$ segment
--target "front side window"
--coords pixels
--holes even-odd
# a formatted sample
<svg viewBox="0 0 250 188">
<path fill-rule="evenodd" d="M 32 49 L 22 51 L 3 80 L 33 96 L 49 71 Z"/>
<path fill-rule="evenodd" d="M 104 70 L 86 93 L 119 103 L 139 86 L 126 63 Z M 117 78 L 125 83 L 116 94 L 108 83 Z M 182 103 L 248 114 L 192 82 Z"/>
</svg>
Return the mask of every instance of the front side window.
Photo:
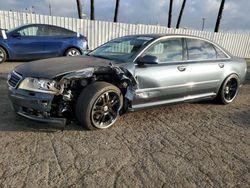
<svg viewBox="0 0 250 188">
<path fill-rule="evenodd" d="M 32 27 L 27 27 L 18 31 L 19 32 L 21 36 L 37 36 L 38 31 L 39 27 L 37 26 L 30 26 Z"/>
<path fill-rule="evenodd" d="M 165 41 L 160 42 L 154 45 L 147 50 L 143 55 L 143 56 L 148 55 L 154 56 L 158 58 L 159 63 L 169 62 L 176 61 L 181 61 L 183 60 L 183 56 L 182 39 L 180 38 L 176 38 L 178 39 L 169 39 Z"/>
<path fill-rule="evenodd" d="M 217 53 L 213 45 L 212 44 L 205 41 L 200 40 L 196 39 L 187 39 L 188 58 L 190 60 L 204 60 L 213 59 L 217 59 Z"/>
</svg>

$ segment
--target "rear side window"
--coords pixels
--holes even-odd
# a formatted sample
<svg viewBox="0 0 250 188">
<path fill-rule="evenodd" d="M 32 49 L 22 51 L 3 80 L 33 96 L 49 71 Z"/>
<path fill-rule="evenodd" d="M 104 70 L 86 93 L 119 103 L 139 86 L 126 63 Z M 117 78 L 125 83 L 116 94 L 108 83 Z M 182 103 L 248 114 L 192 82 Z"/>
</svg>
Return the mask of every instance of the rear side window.
<svg viewBox="0 0 250 188">
<path fill-rule="evenodd" d="M 204 60 L 213 59 L 217 59 L 217 53 L 213 45 L 212 44 L 205 41 L 200 40 L 196 39 L 187 39 L 186 42 L 187 40 L 188 58 L 190 60 Z"/>
<path fill-rule="evenodd" d="M 220 59 L 227 58 L 227 55 L 218 48 L 215 46 L 214 47 L 217 53 L 217 58 Z"/>
<path fill-rule="evenodd" d="M 44 26 L 42 32 L 41 30 L 41 35 L 46 36 L 74 36 L 75 34 L 74 32 L 63 28 L 50 26 Z"/>
</svg>

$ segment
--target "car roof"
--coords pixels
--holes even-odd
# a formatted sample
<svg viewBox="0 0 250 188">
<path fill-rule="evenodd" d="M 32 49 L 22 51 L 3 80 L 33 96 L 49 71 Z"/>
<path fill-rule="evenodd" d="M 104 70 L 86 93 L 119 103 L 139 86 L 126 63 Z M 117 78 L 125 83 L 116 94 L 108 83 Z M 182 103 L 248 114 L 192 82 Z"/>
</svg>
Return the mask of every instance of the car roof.
<svg viewBox="0 0 250 188">
<path fill-rule="evenodd" d="M 126 36 L 135 37 L 149 37 L 154 39 L 158 39 L 164 37 L 170 36 L 174 37 L 174 36 L 178 37 L 195 38 L 203 40 L 206 40 L 212 42 L 212 41 L 206 38 L 201 37 L 192 35 L 182 34 L 136 34 L 134 35 L 128 35 Z"/>
<path fill-rule="evenodd" d="M 128 35 L 124 37 L 149 37 L 155 39 L 159 39 L 165 37 L 178 37 L 189 38 L 193 38 L 207 41 L 217 46 L 219 45 L 210 40 L 206 38 L 201 37 L 193 35 L 181 34 L 156 34 L 152 33 L 154 34 L 142 34 Z"/>
<path fill-rule="evenodd" d="M 28 26 L 49 26 L 61 28 L 74 32 L 75 32 L 75 31 L 68 29 L 67 28 L 55 25 L 47 24 L 33 23 L 29 24 L 25 24 L 21 25 L 18 27 L 17 28 Z"/>
</svg>

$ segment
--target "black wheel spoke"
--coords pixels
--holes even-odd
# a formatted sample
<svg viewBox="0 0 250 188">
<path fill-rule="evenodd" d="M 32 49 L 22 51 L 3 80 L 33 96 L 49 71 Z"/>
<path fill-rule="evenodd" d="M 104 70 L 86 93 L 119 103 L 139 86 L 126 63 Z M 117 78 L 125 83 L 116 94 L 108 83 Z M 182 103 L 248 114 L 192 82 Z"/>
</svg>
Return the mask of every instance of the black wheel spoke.
<svg viewBox="0 0 250 188">
<path fill-rule="evenodd" d="M 112 115 L 111 114 L 111 113 L 106 114 L 109 116 L 110 121 L 111 123 L 113 119 L 114 119 Z"/>
<path fill-rule="evenodd" d="M 102 114 L 104 112 L 101 110 L 94 110 L 94 114 Z"/>
<path fill-rule="evenodd" d="M 104 104 L 107 104 L 109 101 L 109 93 L 105 93 L 103 96 L 104 102 Z"/>
<path fill-rule="evenodd" d="M 102 125 L 105 119 L 105 114 L 102 114 L 98 120 L 98 124 L 101 125 Z"/>
<path fill-rule="evenodd" d="M 117 100 L 116 100 L 111 103 L 111 107 L 113 107 L 120 102 Z"/>
<path fill-rule="evenodd" d="M 109 111 L 112 116 L 115 117 L 117 114 L 111 107 Z"/>
</svg>

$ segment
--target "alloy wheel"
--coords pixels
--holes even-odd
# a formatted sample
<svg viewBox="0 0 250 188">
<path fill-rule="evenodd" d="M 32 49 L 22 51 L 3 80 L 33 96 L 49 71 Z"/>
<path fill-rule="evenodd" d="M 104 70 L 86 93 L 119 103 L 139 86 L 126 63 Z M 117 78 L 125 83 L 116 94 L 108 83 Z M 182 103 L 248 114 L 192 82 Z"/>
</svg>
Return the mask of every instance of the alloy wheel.
<svg viewBox="0 0 250 188">
<path fill-rule="evenodd" d="M 98 97 L 93 106 L 91 114 L 91 119 L 94 126 L 101 129 L 110 127 L 117 119 L 119 115 L 119 111 L 121 108 L 121 103 L 119 95 L 116 92 L 112 91 L 107 91 Z"/>
<path fill-rule="evenodd" d="M 232 78 L 226 83 L 224 90 L 224 97 L 227 102 L 231 102 L 236 97 L 238 90 L 238 83 L 236 79 Z"/>
<path fill-rule="evenodd" d="M 80 54 L 79 50 L 75 49 L 71 49 L 67 52 L 67 56 L 79 56 Z"/>
<path fill-rule="evenodd" d="M 5 57 L 5 55 L 3 51 L 1 49 L 0 52 L 0 62 L 2 62 Z"/>
</svg>

